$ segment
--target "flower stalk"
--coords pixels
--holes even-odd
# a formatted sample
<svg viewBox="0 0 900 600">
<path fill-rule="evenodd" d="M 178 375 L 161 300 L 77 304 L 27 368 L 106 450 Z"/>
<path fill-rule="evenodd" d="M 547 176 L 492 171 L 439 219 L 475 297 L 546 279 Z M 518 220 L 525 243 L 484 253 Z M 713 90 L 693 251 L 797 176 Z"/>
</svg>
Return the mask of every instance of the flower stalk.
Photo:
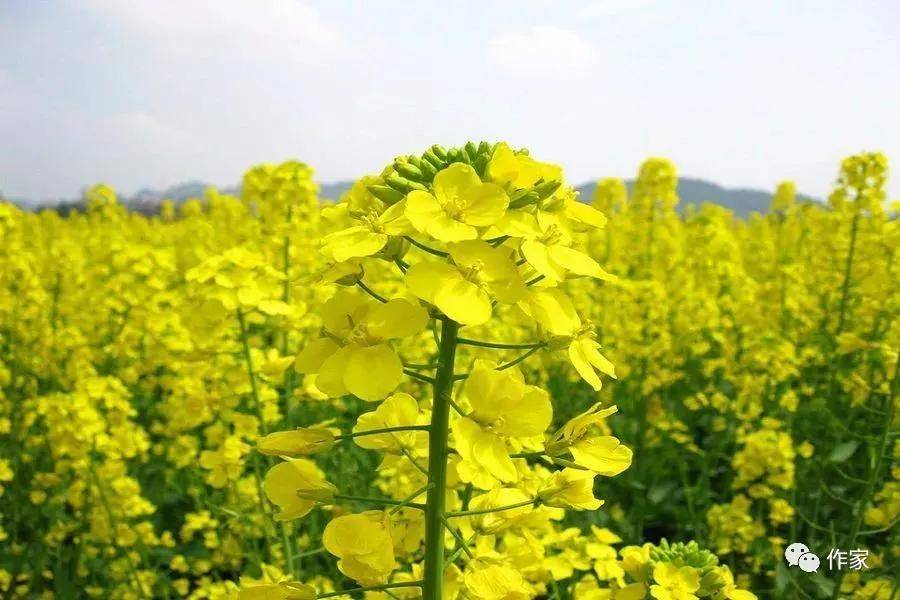
<svg viewBox="0 0 900 600">
<path fill-rule="evenodd" d="M 433 401 L 431 426 L 429 434 L 429 462 L 428 467 L 430 488 L 427 497 L 425 515 L 425 550 L 423 599 L 428 600 L 441 600 L 443 595 L 444 549 L 444 531 L 449 423 L 449 414 L 454 375 L 455 358 L 458 341 L 459 324 L 448 318 L 442 319 L 438 365 L 433 388 Z"/>
</svg>

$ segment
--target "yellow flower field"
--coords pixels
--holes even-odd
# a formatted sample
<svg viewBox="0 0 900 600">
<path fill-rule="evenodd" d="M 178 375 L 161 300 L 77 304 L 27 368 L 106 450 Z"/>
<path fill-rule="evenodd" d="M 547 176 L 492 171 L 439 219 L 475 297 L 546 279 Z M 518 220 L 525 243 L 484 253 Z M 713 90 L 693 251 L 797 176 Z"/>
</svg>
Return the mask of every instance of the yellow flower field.
<svg viewBox="0 0 900 600">
<path fill-rule="evenodd" d="M 148 217 L 126 209 L 106 184 L 90 188 L 83 213 L 28 212 L 0 203 L 0 588 L 5 598 L 371 599 L 578 600 L 813 598 L 893 599 L 898 597 L 900 493 L 900 369 L 900 225 L 886 196 L 887 158 L 870 152 L 844 159 L 827 203 L 799 200 L 790 181 L 777 187 L 769 212 L 740 220 L 721 207 L 676 195 L 676 166 L 658 157 L 643 163 L 631 194 L 620 179 L 600 180 L 593 198 L 578 198 L 560 166 L 503 143 L 482 142 L 400 156 L 379 173 L 361 178 L 337 203 L 320 199 L 311 167 L 296 161 L 253 167 L 245 174 L 239 198 L 214 191 Z M 785 547 L 802 542 L 822 559 L 817 573 L 787 566 Z M 829 570 L 826 556 L 831 549 L 868 551 L 865 568 Z"/>
</svg>

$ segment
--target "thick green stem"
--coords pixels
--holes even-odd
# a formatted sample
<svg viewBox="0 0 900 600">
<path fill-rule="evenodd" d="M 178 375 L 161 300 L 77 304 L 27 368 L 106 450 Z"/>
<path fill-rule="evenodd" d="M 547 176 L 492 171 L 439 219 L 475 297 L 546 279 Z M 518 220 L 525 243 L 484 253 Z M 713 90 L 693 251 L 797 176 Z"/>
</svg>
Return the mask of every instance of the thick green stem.
<svg viewBox="0 0 900 600">
<path fill-rule="evenodd" d="M 446 492 L 447 462 L 449 426 L 449 413 L 453 382 L 454 368 L 459 326 L 457 322 L 444 318 L 442 323 L 438 366 L 433 387 L 433 401 L 431 426 L 429 434 L 429 483 L 432 487 L 428 490 L 425 520 L 426 533 L 425 540 L 424 578 L 423 600 L 443 600 L 444 546 L 444 516 Z"/>
</svg>

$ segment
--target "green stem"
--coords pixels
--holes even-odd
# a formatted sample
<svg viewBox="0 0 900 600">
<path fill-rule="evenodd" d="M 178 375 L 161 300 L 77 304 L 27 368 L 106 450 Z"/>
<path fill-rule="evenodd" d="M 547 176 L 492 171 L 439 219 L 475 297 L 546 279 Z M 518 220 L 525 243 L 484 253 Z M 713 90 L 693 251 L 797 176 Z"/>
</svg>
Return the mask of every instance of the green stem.
<svg viewBox="0 0 900 600">
<path fill-rule="evenodd" d="M 457 344 L 475 346 L 484 348 L 501 349 L 517 349 L 526 350 L 543 347 L 544 343 L 540 342 L 538 343 L 516 344 L 499 343 L 463 338 L 459 338 Z"/>
<path fill-rule="evenodd" d="M 860 216 L 858 211 L 854 216 L 852 221 L 851 230 L 850 244 L 845 264 L 839 312 L 839 322 L 835 333 L 835 337 L 839 335 L 843 330 L 845 323 L 847 303 L 851 279 L 853 262 L 858 231 L 858 225 Z"/>
<path fill-rule="evenodd" d="M 455 512 L 446 513 L 446 517 L 453 518 L 480 515 L 506 511 L 529 506 L 537 506 L 540 502 L 539 498 L 512 504 L 493 508 Z"/>
<path fill-rule="evenodd" d="M 238 309 L 237 314 L 240 330 L 240 335 L 244 359 L 246 364 L 256 415 L 259 420 L 260 429 L 263 435 L 268 435 L 267 426 L 264 419 L 256 377 L 253 364 L 246 321 L 243 311 Z"/>
<path fill-rule="evenodd" d="M 405 500 L 398 500 L 387 498 L 379 498 L 337 494 L 332 497 L 336 500 L 342 500 L 350 502 L 355 502 L 371 504 L 377 504 L 389 506 L 397 506 L 424 509 L 423 505 L 409 502 Z"/>
<path fill-rule="evenodd" d="M 408 431 L 428 431 L 430 426 L 424 425 L 420 425 L 418 426 L 403 426 L 366 430 L 335 436 L 335 440 L 342 440 L 371 435 Z"/>
<path fill-rule="evenodd" d="M 445 257 L 450 255 L 446 252 L 440 251 L 430 247 L 417 241 L 410 236 L 405 236 L 403 237 L 413 245 L 427 253 L 434 255 L 434 256 Z"/>
<path fill-rule="evenodd" d="M 361 587 L 316 595 L 318 599 L 329 598 L 356 593 L 374 591 L 382 591 L 395 588 L 414 587 L 422 587 L 423 581 L 416 581 L 412 582 L 406 582 L 386 584 L 366 587 Z"/>
<path fill-rule="evenodd" d="M 357 280 L 357 286 L 359 287 L 369 295 L 378 301 L 382 303 L 387 303 L 388 300 L 373 290 L 365 284 L 362 280 Z"/>
<path fill-rule="evenodd" d="M 468 546 L 465 540 L 456 528 L 455 528 L 448 522 L 446 518 L 442 516 L 441 520 L 446 528 L 456 540 L 459 545 L 463 550 L 470 558 L 474 558 L 474 554 Z"/>
<path fill-rule="evenodd" d="M 93 458 L 89 459 L 89 470 L 92 477 L 97 488 L 100 499 L 108 520 L 109 526 L 114 536 L 116 532 L 116 521 L 103 488 L 99 477 L 96 472 L 94 465 Z M 136 567 L 127 548 L 125 548 L 123 552 L 132 575 L 133 580 L 138 591 L 143 597 L 150 597 L 147 593 L 140 578 Z"/>
<path fill-rule="evenodd" d="M 413 500 L 430 489 L 430 484 L 426 484 L 426 485 L 420 488 L 402 500 L 401 503 L 395 506 L 389 511 L 389 515 L 394 515 L 402 509 L 413 504 Z"/>
<path fill-rule="evenodd" d="M 433 400 L 431 428 L 429 434 L 429 483 L 432 487 L 428 491 L 425 515 L 425 543 L 423 600 L 443 600 L 444 553 L 444 515 L 446 495 L 447 463 L 449 427 L 449 414 L 453 383 L 455 357 L 458 340 L 459 324 L 449 319 L 442 319 L 438 366 L 433 387 Z"/>
<path fill-rule="evenodd" d="M 256 415 L 259 421 L 260 430 L 264 436 L 269 433 L 265 422 L 262 407 L 249 341 L 249 334 L 245 316 L 242 310 L 238 308 L 237 315 L 239 324 L 243 355 L 246 365 Z M 261 454 L 256 453 L 253 462 L 253 471 L 259 499 L 260 507 L 264 515 L 268 513 L 263 485 L 262 469 L 265 459 Z M 291 541 L 288 532 L 286 523 L 282 522 L 281 527 L 282 541 L 289 567 L 293 561 Z M 267 551 L 270 559 L 272 555 L 271 540 L 268 527 L 264 527 L 264 534 Z"/>
</svg>

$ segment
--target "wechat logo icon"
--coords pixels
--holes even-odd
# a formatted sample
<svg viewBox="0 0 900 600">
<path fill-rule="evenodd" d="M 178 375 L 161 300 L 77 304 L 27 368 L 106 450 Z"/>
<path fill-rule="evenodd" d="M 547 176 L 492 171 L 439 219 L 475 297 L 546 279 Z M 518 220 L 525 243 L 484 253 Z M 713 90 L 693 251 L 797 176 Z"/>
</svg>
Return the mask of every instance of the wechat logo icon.
<svg viewBox="0 0 900 600">
<path fill-rule="evenodd" d="M 789 566 L 794 567 L 798 567 L 803 571 L 809 573 L 817 573 L 820 565 L 820 560 L 818 556 L 810 551 L 809 547 L 801 543 L 793 543 L 786 548 L 785 553 L 785 558 Z"/>
</svg>

